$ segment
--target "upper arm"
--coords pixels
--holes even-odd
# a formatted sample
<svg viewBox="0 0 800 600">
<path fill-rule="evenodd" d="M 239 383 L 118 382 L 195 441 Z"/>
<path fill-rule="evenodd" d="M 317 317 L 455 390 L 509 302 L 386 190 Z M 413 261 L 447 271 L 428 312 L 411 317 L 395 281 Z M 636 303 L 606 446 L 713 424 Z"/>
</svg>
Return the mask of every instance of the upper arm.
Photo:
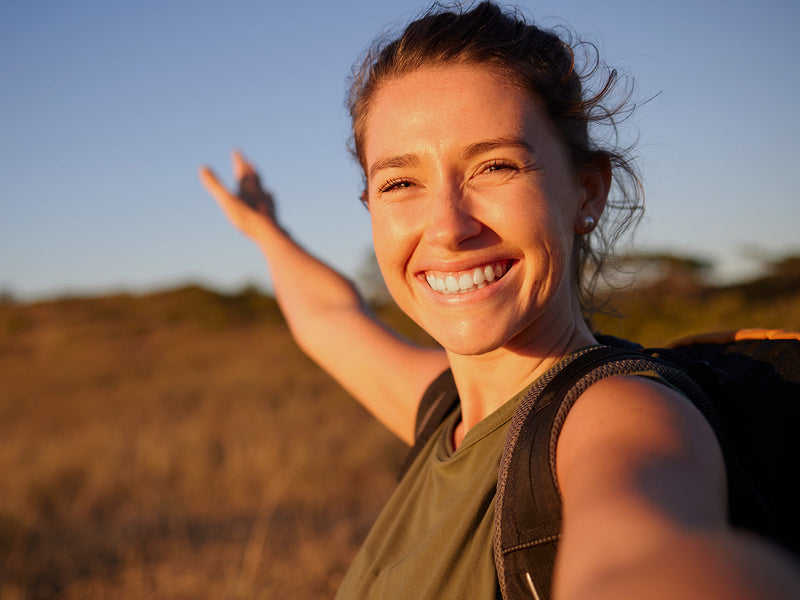
<svg viewBox="0 0 800 600">
<path fill-rule="evenodd" d="M 602 380 L 588 389 L 578 400 L 566 419 L 557 447 L 557 476 L 562 493 L 564 522 L 556 575 L 556 585 L 576 587 L 610 570 L 619 570 L 693 532 L 721 530 L 724 526 L 726 515 L 725 477 L 722 456 L 713 431 L 698 410 L 683 396 L 664 385 L 641 377 L 619 376 Z"/>
<path fill-rule="evenodd" d="M 372 315 L 363 310 L 341 310 L 335 317 L 329 315 L 327 321 L 331 335 L 314 337 L 314 347 L 303 348 L 357 400 L 391 431 L 408 444 L 414 442 L 414 427 L 418 405 L 425 390 L 436 377 L 449 366 L 446 354 L 442 349 L 421 347 L 409 342 L 381 323 Z"/>
</svg>

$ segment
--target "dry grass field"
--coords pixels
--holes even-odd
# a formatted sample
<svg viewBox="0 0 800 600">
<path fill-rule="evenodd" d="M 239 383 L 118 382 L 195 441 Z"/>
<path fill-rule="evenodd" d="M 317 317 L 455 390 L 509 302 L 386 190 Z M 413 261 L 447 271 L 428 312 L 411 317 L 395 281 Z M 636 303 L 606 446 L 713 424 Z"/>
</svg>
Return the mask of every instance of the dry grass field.
<svg viewBox="0 0 800 600">
<path fill-rule="evenodd" d="M 296 349 L 271 300 L 249 293 L 228 299 L 195 287 L 141 298 L 122 296 L 0 307 L 0 599 L 37 598 L 329 598 L 389 491 L 405 449 Z"/>
<path fill-rule="evenodd" d="M 272 300 L 249 289 L 231 297 L 189 287 L 138 297 L 124 295 L 26 304 L 0 302 L 0 600 L 66 598 L 170 599 L 191 598 L 278 598 L 286 600 L 330 597 L 369 526 L 392 489 L 405 448 L 377 424 L 296 348 Z M 689 295 L 677 303 L 662 291 L 652 296 L 624 297 L 620 302 L 627 321 L 599 320 L 603 330 L 653 343 L 703 329 L 749 325 L 800 329 L 800 296 L 797 292 L 758 302 L 735 293 Z M 386 316 L 406 328 L 396 313 Z"/>
</svg>

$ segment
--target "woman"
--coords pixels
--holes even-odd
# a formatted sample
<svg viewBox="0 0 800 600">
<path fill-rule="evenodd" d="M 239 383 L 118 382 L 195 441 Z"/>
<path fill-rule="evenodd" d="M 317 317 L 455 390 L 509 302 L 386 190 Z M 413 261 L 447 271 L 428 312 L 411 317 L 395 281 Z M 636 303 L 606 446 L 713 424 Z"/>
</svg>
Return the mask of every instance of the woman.
<svg viewBox="0 0 800 600">
<path fill-rule="evenodd" d="M 259 245 L 271 268 L 277 298 L 298 344 L 392 431 L 411 444 L 419 400 L 432 379 L 451 368 L 461 402 L 421 452 L 384 510 L 341 586 L 341 598 L 496 598 L 497 582 L 491 547 L 497 469 L 508 423 L 524 391 L 552 367 L 575 352 L 597 343 L 584 317 L 592 309 L 581 286 L 583 270 L 593 256 L 588 239 L 600 224 L 613 221 L 607 200 L 614 178 L 628 216 L 637 209 L 638 187 L 622 155 L 593 145 L 587 125 L 614 112 L 599 110 L 614 77 L 597 97 L 585 98 L 568 44 L 485 2 L 462 14 L 435 11 L 408 26 L 400 38 L 369 55 L 353 83 L 350 100 L 355 151 L 366 178 L 363 198 L 369 210 L 377 259 L 390 293 L 401 308 L 438 341 L 444 350 L 423 349 L 407 343 L 374 319 L 350 283 L 306 253 L 277 225 L 271 197 L 261 189 L 255 170 L 238 154 L 233 155 L 240 194 L 230 194 L 207 168 L 200 177 L 232 222 Z M 768 546 L 733 533 L 725 524 L 725 478 L 720 450 L 708 423 L 679 392 L 651 377 L 619 376 L 602 380 L 583 393 L 568 416 L 557 445 L 557 478 L 563 497 L 564 527 L 553 584 L 557 598 L 738 598 L 789 597 L 797 589 L 794 568 Z"/>
</svg>

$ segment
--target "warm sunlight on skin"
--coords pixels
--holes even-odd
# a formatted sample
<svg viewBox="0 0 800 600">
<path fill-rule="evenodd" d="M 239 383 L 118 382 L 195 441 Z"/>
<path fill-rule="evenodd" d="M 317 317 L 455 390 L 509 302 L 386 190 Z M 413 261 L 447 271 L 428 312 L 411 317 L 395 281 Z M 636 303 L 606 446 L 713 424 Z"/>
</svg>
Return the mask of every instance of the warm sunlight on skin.
<svg viewBox="0 0 800 600">
<path fill-rule="evenodd" d="M 572 247 L 580 217 L 589 213 L 599 219 L 606 191 L 591 197 L 539 105 L 527 93 L 485 68 L 470 66 L 424 68 L 390 81 L 378 90 L 371 107 L 364 151 L 368 168 L 368 197 L 376 254 L 389 289 L 400 307 L 453 354 L 478 355 L 501 348 L 531 351 L 533 343 L 549 350 L 556 340 L 574 337 L 570 346 L 578 347 L 592 341 L 583 323 L 572 274 Z"/>
</svg>

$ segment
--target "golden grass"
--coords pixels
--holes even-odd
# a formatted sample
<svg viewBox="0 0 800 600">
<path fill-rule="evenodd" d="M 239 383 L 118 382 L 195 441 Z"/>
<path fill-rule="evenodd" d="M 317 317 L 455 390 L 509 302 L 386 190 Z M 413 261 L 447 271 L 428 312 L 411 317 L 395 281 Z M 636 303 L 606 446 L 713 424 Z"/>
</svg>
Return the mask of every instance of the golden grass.
<svg viewBox="0 0 800 600">
<path fill-rule="evenodd" d="M 222 306 L 218 296 L 191 290 L 145 298 L 115 297 L 0 308 L 0 471 L 3 475 L 0 514 L 0 598 L 329 598 L 391 488 L 404 449 L 298 351 L 272 308 L 242 315 L 241 307 Z"/>
</svg>

